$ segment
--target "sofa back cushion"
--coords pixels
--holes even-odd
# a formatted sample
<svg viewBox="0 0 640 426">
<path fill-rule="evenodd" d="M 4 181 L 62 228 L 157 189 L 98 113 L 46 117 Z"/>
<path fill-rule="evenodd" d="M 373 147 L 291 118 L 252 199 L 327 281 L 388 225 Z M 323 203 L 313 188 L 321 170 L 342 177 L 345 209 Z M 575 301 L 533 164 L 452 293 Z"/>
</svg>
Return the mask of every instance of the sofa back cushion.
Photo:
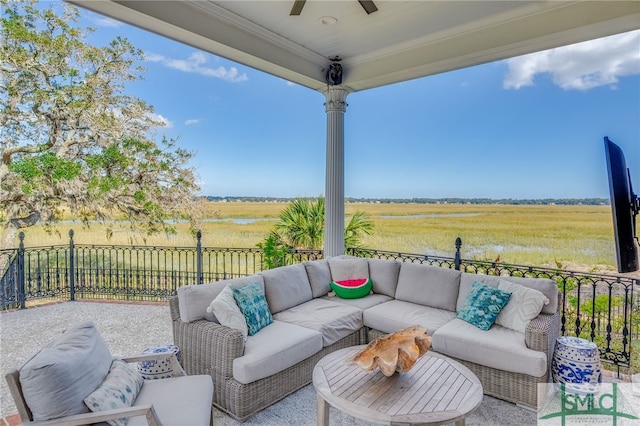
<svg viewBox="0 0 640 426">
<path fill-rule="evenodd" d="M 400 267 L 398 282 L 395 298 L 399 300 L 416 303 L 431 307 L 448 310 L 454 312 L 456 311 L 461 272 L 457 270 L 427 265 L 403 262 Z"/>
<path fill-rule="evenodd" d="M 277 313 L 310 300 L 313 298 L 311 287 L 304 264 L 294 264 L 260 272 L 263 279 L 266 298 L 272 314 Z"/>
<path fill-rule="evenodd" d="M 368 259 L 370 279 L 372 280 L 374 293 L 382 294 L 387 296 L 394 297 L 397 289 L 399 272 L 401 263 L 395 260 L 377 259 L 371 258 L 373 259 Z"/>
<path fill-rule="evenodd" d="M 331 273 L 328 262 L 329 261 L 325 259 L 320 260 L 303 262 L 305 267 L 312 291 L 313 299 L 327 295 L 330 291 Z"/>
<path fill-rule="evenodd" d="M 217 281 L 217 282 L 198 285 L 193 285 L 180 287 L 177 291 L 181 321 L 189 323 L 198 320 L 204 319 L 211 321 L 219 322 L 213 312 L 207 312 L 207 309 L 212 302 L 228 284 L 234 284 L 234 288 L 256 282 L 264 287 L 264 281 L 259 274 L 250 276 L 226 280 Z"/>
<path fill-rule="evenodd" d="M 20 382 L 25 400 L 31 411 L 35 421 L 42 421 L 82 413 L 87 410 L 83 400 L 98 388 L 108 374 L 112 361 L 112 356 L 104 340 L 93 323 L 85 322 L 70 327 L 48 345 L 43 348 L 20 369 Z"/>
<path fill-rule="evenodd" d="M 477 281 L 497 288 L 501 280 L 505 280 L 531 288 L 535 289 L 543 293 L 549 299 L 549 303 L 543 306 L 541 313 L 548 314 L 554 314 L 558 309 L 558 289 L 556 284 L 553 280 L 545 278 L 529 278 L 505 276 L 496 276 L 467 273 L 462 273 L 460 281 L 460 287 L 459 296 L 457 301 L 456 310 L 458 310 L 464 305 L 466 297 L 470 290 L 473 283 Z"/>
<path fill-rule="evenodd" d="M 350 256 L 336 256 L 338 257 L 333 257 L 328 260 L 331 273 L 331 280 L 335 282 L 340 281 L 353 279 L 370 278 L 368 263 L 367 259 Z"/>
</svg>

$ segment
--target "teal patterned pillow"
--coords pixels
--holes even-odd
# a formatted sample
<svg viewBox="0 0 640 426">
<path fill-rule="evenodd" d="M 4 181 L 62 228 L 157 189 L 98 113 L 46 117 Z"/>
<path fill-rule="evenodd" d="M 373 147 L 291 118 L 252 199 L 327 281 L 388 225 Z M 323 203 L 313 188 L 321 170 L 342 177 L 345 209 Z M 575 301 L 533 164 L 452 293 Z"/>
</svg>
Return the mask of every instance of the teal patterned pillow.
<svg viewBox="0 0 640 426">
<path fill-rule="evenodd" d="M 114 359 L 111 366 L 110 370 L 102 384 L 92 393 L 84 399 L 85 404 L 92 412 L 109 410 L 132 406 L 136 399 L 143 385 L 143 379 L 136 369 L 122 360 Z M 121 418 L 114 420 L 109 420 L 106 422 L 113 426 L 125 426 L 129 418 Z"/>
<path fill-rule="evenodd" d="M 258 283 L 252 283 L 245 286 L 233 289 L 233 296 L 240 310 L 243 314 L 246 320 L 248 329 L 248 335 L 251 336 L 255 334 L 263 328 L 272 323 L 273 319 L 266 300 L 264 292 Z"/>
<path fill-rule="evenodd" d="M 511 293 L 479 282 L 475 282 L 467 296 L 465 303 L 461 310 L 456 314 L 456 318 L 459 318 L 483 330 L 488 330 L 494 323 L 504 306 L 508 303 Z"/>
</svg>

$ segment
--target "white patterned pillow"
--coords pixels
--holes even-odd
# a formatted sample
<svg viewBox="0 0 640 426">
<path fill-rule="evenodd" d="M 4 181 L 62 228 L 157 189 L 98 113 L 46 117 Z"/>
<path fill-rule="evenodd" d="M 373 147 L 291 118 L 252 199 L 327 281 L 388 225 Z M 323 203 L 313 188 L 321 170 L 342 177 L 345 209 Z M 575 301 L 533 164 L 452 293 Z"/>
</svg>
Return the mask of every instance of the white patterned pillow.
<svg viewBox="0 0 640 426">
<path fill-rule="evenodd" d="M 136 369 L 122 360 L 114 359 L 109 372 L 102 384 L 92 393 L 83 400 L 90 410 L 94 412 L 99 411 L 103 411 L 132 406 L 136 399 L 143 385 L 143 379 Z M 114 420 L 109 420 L 106 422 L 113 426 L 126 426 L 129 418 L 122 418 Z"/>
<path fill-rule="evenodd" d="M 549 299 L 540 291 L 504 280 L 499 280 L 498 288 L 512 293 L 508 303 L 501 311 L 495 323 L 508 328 L 524 333 L 531 320 L 539 315 L 544 305 L 549 304 Z"/>
<path fill-rule="evenodd" d="M 207 312 L 214 314 L 221 325 L 241 331 L 245 340 L 247 339 L 248 333 L 248 327 L 245 317 L 238 306 L 233 295 L 233 288 L 236 287 L 229 284 L 225 287 L 211 303 L 207 310 Z"/>
</svg>

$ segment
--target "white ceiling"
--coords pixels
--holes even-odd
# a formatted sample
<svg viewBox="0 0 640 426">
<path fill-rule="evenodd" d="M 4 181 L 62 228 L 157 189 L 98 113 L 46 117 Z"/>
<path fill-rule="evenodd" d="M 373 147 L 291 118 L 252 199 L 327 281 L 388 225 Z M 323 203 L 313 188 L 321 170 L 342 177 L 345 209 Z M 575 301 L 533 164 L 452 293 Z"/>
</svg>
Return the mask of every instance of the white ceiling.
<svg viewBox="0 0 640 426">
<path fill-rule="evenodd" d="M 339 56 L 344 69 L 343 84 L 355 91 L 362 90 L 614 34 L 640 28 L 640 1 L 535 1 L 521 0 L 426 1 L 374 0 L 379 10 L 367 16 L 357 0 L 308 0 L 299 16 L 288 16 L 294 0 L 177 1 L 145 0 L 140 1 L 68 0 L 77 5 L 154 32 L 316 90 L 326 87 L 325 73 L 330 57 Z M 323 17 L 333 17 L 338 21 L 332 25 L 322 24 Z"/>
</svg>

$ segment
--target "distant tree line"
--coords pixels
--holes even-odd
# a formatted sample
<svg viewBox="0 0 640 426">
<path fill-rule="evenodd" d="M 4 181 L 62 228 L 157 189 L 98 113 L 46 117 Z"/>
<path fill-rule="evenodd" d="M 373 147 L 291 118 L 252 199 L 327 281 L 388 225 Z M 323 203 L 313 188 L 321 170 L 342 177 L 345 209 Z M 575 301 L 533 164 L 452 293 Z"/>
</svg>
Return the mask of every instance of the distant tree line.
<svg viewBox="0 0 640 426">
<path fill-rule="evenodd" d="M 469 198 L 363 198 L 345 197 L 346 203 L 395 203 L 418 204 L 494 204 L 519 205 L 609 205 L 611 200 L 603 198 L 568 198 L 556 199 L 552 198 L 538 199 L 513 199 Z M 221 202 L 241 201 L 242 202 L 290 202 L 296 199 L 304 199 L 304 197 L 289 198 L 285 197 L 266 197 L 244 196 L 204 196 L 208 201 Z M 310 200 L 314 200 L 318 197 L 306 197 Z"/>
</svg>

